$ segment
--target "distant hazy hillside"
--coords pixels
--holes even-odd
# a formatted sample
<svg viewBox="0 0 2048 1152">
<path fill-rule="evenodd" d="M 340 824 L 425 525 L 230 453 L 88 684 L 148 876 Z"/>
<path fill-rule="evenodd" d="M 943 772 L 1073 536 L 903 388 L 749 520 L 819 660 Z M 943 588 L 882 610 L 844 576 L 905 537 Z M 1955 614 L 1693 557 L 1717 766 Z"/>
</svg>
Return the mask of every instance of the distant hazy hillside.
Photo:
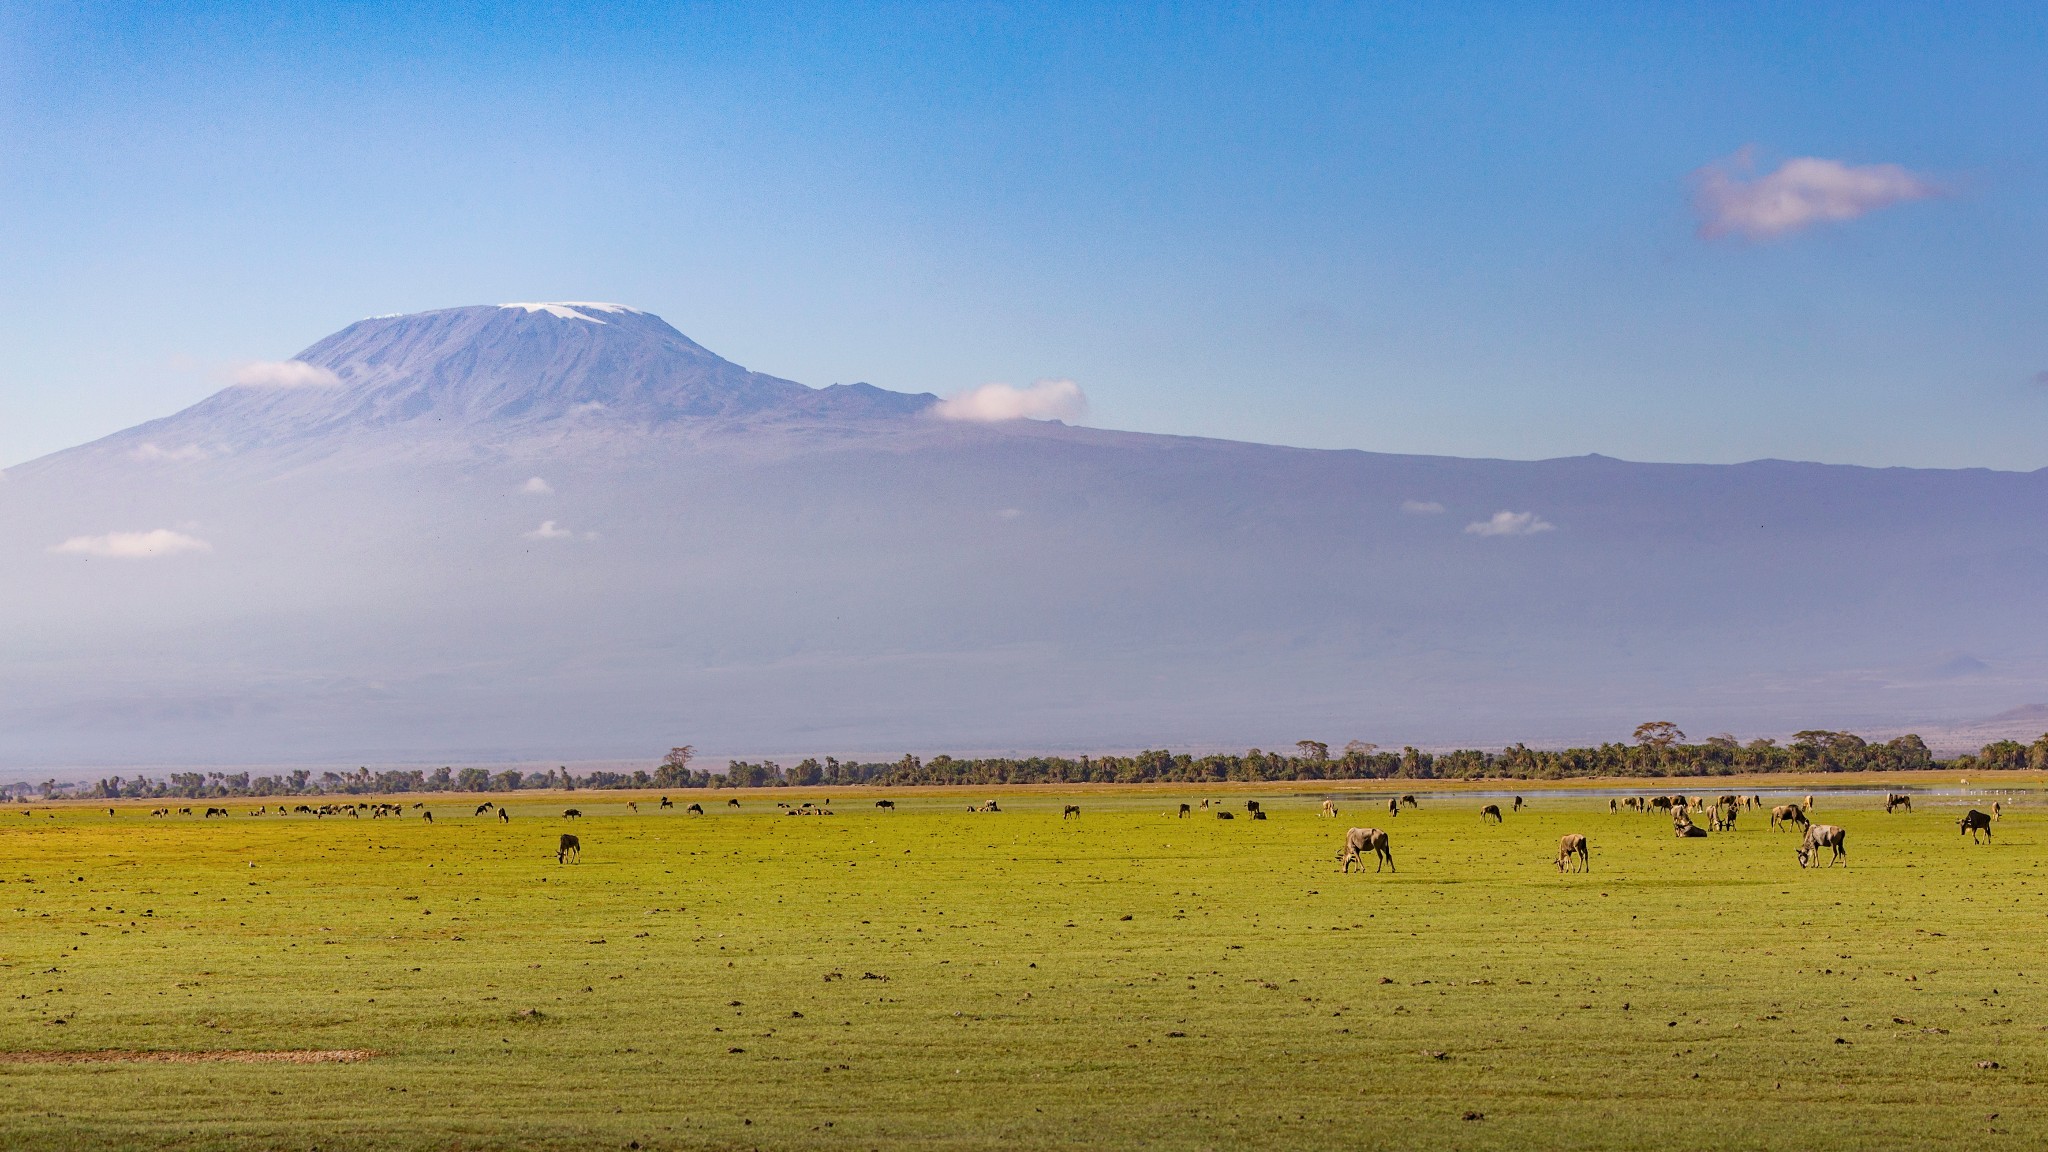
<svg viewBox="0 0 2048 1152">
<path fill-rule="evenodd" d="M 0 484 L 0 764 L 651 756 L 679 741 L 738 754 L 1289 745 L 1298 738 L 1432 744 L 1620 738 L 1641 719 L 1673 719 L 1695 735 L 1966 720 L 2048 699 L 2048 475 L 1755 463 L 1736 466 L 1639 465 L 1597 457 L 1519 462 L 1313 451 L 1018 422 L 943 421 L 932 400 L 858 385 L 815 390 L 726 363 L 651 315 L 609 304 L 474 307 L 363 321 L 183 412 L 11 470 Z"/>
</svg>

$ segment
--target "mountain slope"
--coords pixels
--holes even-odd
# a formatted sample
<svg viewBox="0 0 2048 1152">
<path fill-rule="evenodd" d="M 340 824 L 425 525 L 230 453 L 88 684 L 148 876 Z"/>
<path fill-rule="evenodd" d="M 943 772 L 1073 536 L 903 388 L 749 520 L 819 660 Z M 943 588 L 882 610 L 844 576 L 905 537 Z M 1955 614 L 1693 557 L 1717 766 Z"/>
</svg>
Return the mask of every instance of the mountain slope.
<svg viewBox="0 0 2048 1152">
<path fill-rule="evenodd" d="M 815 390 L 729 365 L 643 313 L 556 305 L 447 311 L 358 323 L 301 355 L 340 382 L 288 389 L 235 388 L 175 416 L 14 469 L 0 485 L 0 764 L 646 756 L 679 741 L 737 754 L 899 755 L 903 750 L 1280 745 L 1302 738 L 1431 743 L 1620 738 L 1640 719 L 1673 718 L 1694 734 L 1896 724 L 1985 714 L 2042 700 L 2048 669 L 2048 474 L 1850 468 L 1774 462 L 1727 466 L 1642 465 L 1600 458 L 1521 462 L 1323 452 L 1022 422 L 983 424 L 939 420 L 929 399 L 861 387 Z M 107 534 L 159 531 L 189 542 L 175 555 Z"/>
</svg>

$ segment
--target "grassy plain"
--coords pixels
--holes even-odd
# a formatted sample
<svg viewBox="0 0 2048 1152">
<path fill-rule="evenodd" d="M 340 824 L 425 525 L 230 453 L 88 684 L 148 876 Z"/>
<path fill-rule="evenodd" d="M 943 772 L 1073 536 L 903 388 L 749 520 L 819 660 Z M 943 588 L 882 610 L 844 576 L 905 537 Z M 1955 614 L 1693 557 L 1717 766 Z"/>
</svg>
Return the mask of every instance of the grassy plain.
<svg viewBox="0 0 2048 1152">
<path fill-rule="evenodd" d="M 1604 795 L 1529 787 L 1532 809 L 1482 826 L 1477 795 L 1435 796 L 1399 818 L 1343 789 L 1338 821 L 1315 815 L 1322 792 L 1167 789 L 963 789 L 921 794 L 831 790 L 695 795 L 709 815 L 626 811 L 622 794 L 517 798 L 509 825 L 468 815 L 476 801 L 433 803 L 436 821 L 261 816 L 150 818 L 145 807 L 35 806 L 0 818 L 0 1145 L 56 1148 L 1387 1148 L 1725 1148 L 2038 1147 L 2048 1140 L 2048 880 L 2041 861 L 2048 811 L 2021 792 L 1987 847 L 1957 836 L 1961 797 L 1887 817 L 1870 797 L 1822 797 L 1819 817 L 1847 827 L 1850 867 L 1800 872 L 1789 836 L 1751 815 L 1733 833 L 1677 842 L 1664 818 L 1609 814 Z M 316 1064 L 20 1063 L 26 1053 L 369 1049 L 365 1062 Z M 1332 855 L 1350 824 L 1388 828 L 1399 873 L 1338 875 Z M 1206 795 L 1265 800 L 1271 820 L 1176 819 L 1172 805 Z M 1593 841 L 1592 873 L 1561 877 L 1550 863 L 1559 835 L 1575 830 Z M 836 816 L 785 818 L 773 803 L 831 796 Z M 566 829 L 584 841 L 581 864 L 557 865 L 554 841 Z M 1004 812 L 969 815 L 967 804 L 994 795 Z"/>
</svg>

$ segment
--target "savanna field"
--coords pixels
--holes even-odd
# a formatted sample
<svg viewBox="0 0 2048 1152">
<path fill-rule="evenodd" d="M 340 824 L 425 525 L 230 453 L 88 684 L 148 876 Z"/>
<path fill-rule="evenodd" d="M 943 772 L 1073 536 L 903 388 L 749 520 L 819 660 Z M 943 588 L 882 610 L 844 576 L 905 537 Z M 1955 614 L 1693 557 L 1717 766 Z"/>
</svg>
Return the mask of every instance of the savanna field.
<svg viewBox="0 0 2048 1152">
<path fill-rule="evenodd" d="M 0 1145 L 35 1148 L 1437 1148 L 2038 1148 L 2048 1141 L 2048 891 L 2038 777 L 1959 783 L 1927 775 L 1912 814 L 1886 815 L 1876 795 L 1816 792 L 1816 819 L 1847 828 L 1849 867 L 1799 869 L 1795 833 L 1771 832 L 1761 811 L 1704 840 L 1674 840 L 1667 817 L 1609 813 L 1605 791 L 1523 787 L 1530 808 L 1482 825 L 1480 792 L 1422 791 L 1422 808 L 1388 818 L 1385 793 L 1181 788 L 833 789 L 680 794 L 674 811 L 626 794 L 517 795 L 507 824 L 449 796 L 397 819 L 251 815 L 258 801 L 230 801 L 228 818 L 150 817 L 151 805 L 8 808 L 0 831 Z M 1386 828 L 1399 872 L 1340 874 L 1334 855 L 1350 825 Z M 1957 835 L 1960 812 L 2008 800 L 1989 846 Z M 1592 872 L 1561 876 L 1551 861 L 1565 832 L 1590 837 Z M 1664 782 L 1692 793 L 1787 791 L 1769 782 Z M 201 1059 L 220 1053 L 319 1053 L 302 1062 Z M 833 816 L 789 817 L 774 804 L 829 799 Z M 1174 814 L 1207 796 L 1239 815 Z M 582 839 L 580 862 L 556 862 L 562 832 Z"/>
</svg>

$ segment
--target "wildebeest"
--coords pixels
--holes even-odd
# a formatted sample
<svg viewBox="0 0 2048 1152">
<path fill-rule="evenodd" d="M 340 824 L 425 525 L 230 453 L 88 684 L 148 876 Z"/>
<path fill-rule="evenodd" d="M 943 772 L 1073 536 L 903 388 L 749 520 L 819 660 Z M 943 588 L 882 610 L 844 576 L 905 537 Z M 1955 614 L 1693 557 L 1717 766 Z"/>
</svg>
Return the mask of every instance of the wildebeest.
<svg viewBox="0 0 2048 1152">
<path fill-rule="evenodd" d="M 1651 798 L 1649 802 L 1650 809 L 1665 810 L 1670 810 L 1673 806 L 1670 796 L 1659 795 Z"/>
<path fill-rule="evenodd" d="M 1523 808 L 1525 803 L 1523 797 L 1519 796 L 1514 796 L 1512 803 L 1512 810 L 1519 812 Z"/>
<path fill-rule="evenodd" d="M 1397 799 L 1390 799 L 1388 802 L 1388 810 L 1390 817 L 1398 817 L 1399 813 L 1399 804 Z"/>
<path fill-rule="evenodd" d="M 1267 813 L 1262 809 L 1250 813 L 1251 819 L 1263 821 L 1267 819 Z"/>
<path fill-rule="evenodd" d="M 1674 834 L 1680 838 L 1703 838 L 1708 835 L 1707 831 L 1694 824 L 1688 822 L 1674 827 Z"/>
<path fill-rule="evenodd" d="M 1562 872 L 1573 870 L 1590 871 L 1589 846 L 1586 836 L 1580 834 L 1567 834 L 1560 839 L 1555 866 Z M 1575 859 L 1576 869 L 1571 866 Z"/>
<path fill-rule="evenodd" d="M 979 805 L 970 805 L 969 811 L 976 813 L 994 813 L 1002 811 L 994 798 L 992 798 Z"/>
<path fill-rule="evenodd" d="M 1419 808 L 1419 803 L 1416 797 L 1412 794 L 1403 794 L 1399 799 L 1399 803 L 1404 806 L 1409 807 Z"/>
<path fill-rule="evenodd" d="M 1500 808 L 1497 804 L 1487 804 L 1481 810 L 1482 823 L 1489 816 L 1497 823 L 1501 822 L 1503 818 Z"/>
<path fill-rule="evenodd" d="M 2002 819 L 2002 804 L 1999 802 L 1994 802 L 1992 816 L 1994 820 L 1998 820 Z"/>
<path fill-rule="evenodd" d="M 1885 810 L 1888 814 L 1893 812 L 1896 808 L 1902 807 L 1910 812 L 1912 808 L 1911 798 L 1909 794 L 1901 793 L 1887 793 L 1885 797 Z"/>
<path fill-rule="evenodd" d="M 1184 802 L 1179 804 L 1178 818 L 1185 818 L 1191 815 L 1192 808 L 1190 804 Z"/>
<path fill-rule="evenodd" d="M 689 813 L 700 816 L 705 814 L 700 804 L 692 802 L 685 811 Z"/>
<path fill-rule="evenodd" d="M 1260 801 L 1250 800 L 1245 803 L 1245 810 L 1249 813 L 1258 813 L 1261 809 Z"/>
<path fill-rule="evenodd" d="M 1375 854 L 1376 860 L 1375 872 L 1380 871 L 1383 864 L 1388 870 L 1397 871 L 1390 851 L 1388 834 L 1377 828 L 1354 828 L 1348 830 L 1343 850 L 1338 854 L 1338 858 L 1343 864 L 1343 871 L 1348 873 L 1353 862 L 1359 862 L 1363 853 L 1369 850 Z"/>
<path fill-rule="evenodd" d="M 492 802 L 486 802 L 476 807 L 474 815 L 478 816 L 482 816 L 493 808 Z"/>
<path fill-rule="evenodd" d="M 1064 806 L 1062 817 L 1063 821 L 1069 817 L 1076 818 L 1080 817 L 1081 811 L 1080 806 L 1075 804 L 1068 804 Z"/>
<path fill-rule="evenodd" d="M 728 799 L 728 807 L 733 808 L 737 808 L 741 806 L 737 797 Z"/>
<path fill-rule="evenodd" d="M 1822 824 L 1813 824 L 1806 829 L 1802 842 L 1796 853 L 1801 867 L 1805 868 L 1816 862 L 1819 850 L 1826 847 L 1832 850 L 1829 866 L 1839 861 L 1846 866 L 1845 830 L 1837 826 Z"/>
<path fill-rule="evenodd" d="M 895 806 L 893 800 L 885 799 L 875 801 L 875 807 L 880 809 L 893 810 Z"/>
<path fill-rule="evenodd" d="M 1216 815 L 1219 820 L 1234 820 L 1234 814 L 1226 810 L 1217 810 Z"/>
<path fill-rule="evenodd" d="M 207 818 L 211 818 L 217 815 L 222 817 L 226 817 L 230 814 L 226 808 L 206 807 L 204 815 Z"/>
<path fill-rule="evenodd" d="M 1803 828 L 1808 826 L 1809 822 L 1803 809 L 1798 804 L 1788 804 L 1771 808 L 1770 827 L 1774 829 L 1787 828 L 1796 825 Z"/>
<path fill-rule="evenodd" d="M 422 810 L 422 818 L 425 822 L 430 824 L 433 823 L 433 815 L 431 810 Z"/>
<path fill-rule="evenodd" d="M 1973 843 L 1979 843 L 1978 836 L 1980 831 L 1987 840 L 1992 836 L 1990 816 L 1973 808 L 1958 821 L 1959 834 L 1966 833 L 1971 836 Z"/>
<path fill-rule="evenodd" d="M 580 861 L 580 842 L 577 836 L 565 833 L 560 836 L 558 851 L 558 863 L 564 862 L 570 857 L 577 857 Z"/>
<path fill-rule="evenodd" d="M 573 808 L 564 810 L 563 818 L 581 818 L 583 815 L 579 809 Z"/>
<path fill-rule="evenodd" d="M 1338 814 L 1338 810 L 1333 799 L 1326 799 L 1321 803 L 1320 815 L 1335 818 Z M 112 813 L 111 808 L 108 812 Z"/>
<path fill-rule="evenodd" d="M 660 798 L 659 809 L 670 809 L 674 807 L 672 800 L 665 795 Z"/>
<path fill-rule="evenodd" d="M 1620 806 L 1618 800 L 1610 798 L 1610 814 L 1618 814 Z"/>
<path fill-rule="evenodd" d="M 501 823 L 509 823 L 509 811 L 501 806 L 498 810 L 498 813 Z"/>
<path fill-rule="evenodd" d="M 1805 796 L 1802 811 L 1810 812 L 1814 806 L 1813 796 L 1809 794 Z"/>
<path fill-rule="evenodd" d="M 628 805 L 630 811 L 637 813 L 637 802 L 629 800 Z"/>
</svg>

